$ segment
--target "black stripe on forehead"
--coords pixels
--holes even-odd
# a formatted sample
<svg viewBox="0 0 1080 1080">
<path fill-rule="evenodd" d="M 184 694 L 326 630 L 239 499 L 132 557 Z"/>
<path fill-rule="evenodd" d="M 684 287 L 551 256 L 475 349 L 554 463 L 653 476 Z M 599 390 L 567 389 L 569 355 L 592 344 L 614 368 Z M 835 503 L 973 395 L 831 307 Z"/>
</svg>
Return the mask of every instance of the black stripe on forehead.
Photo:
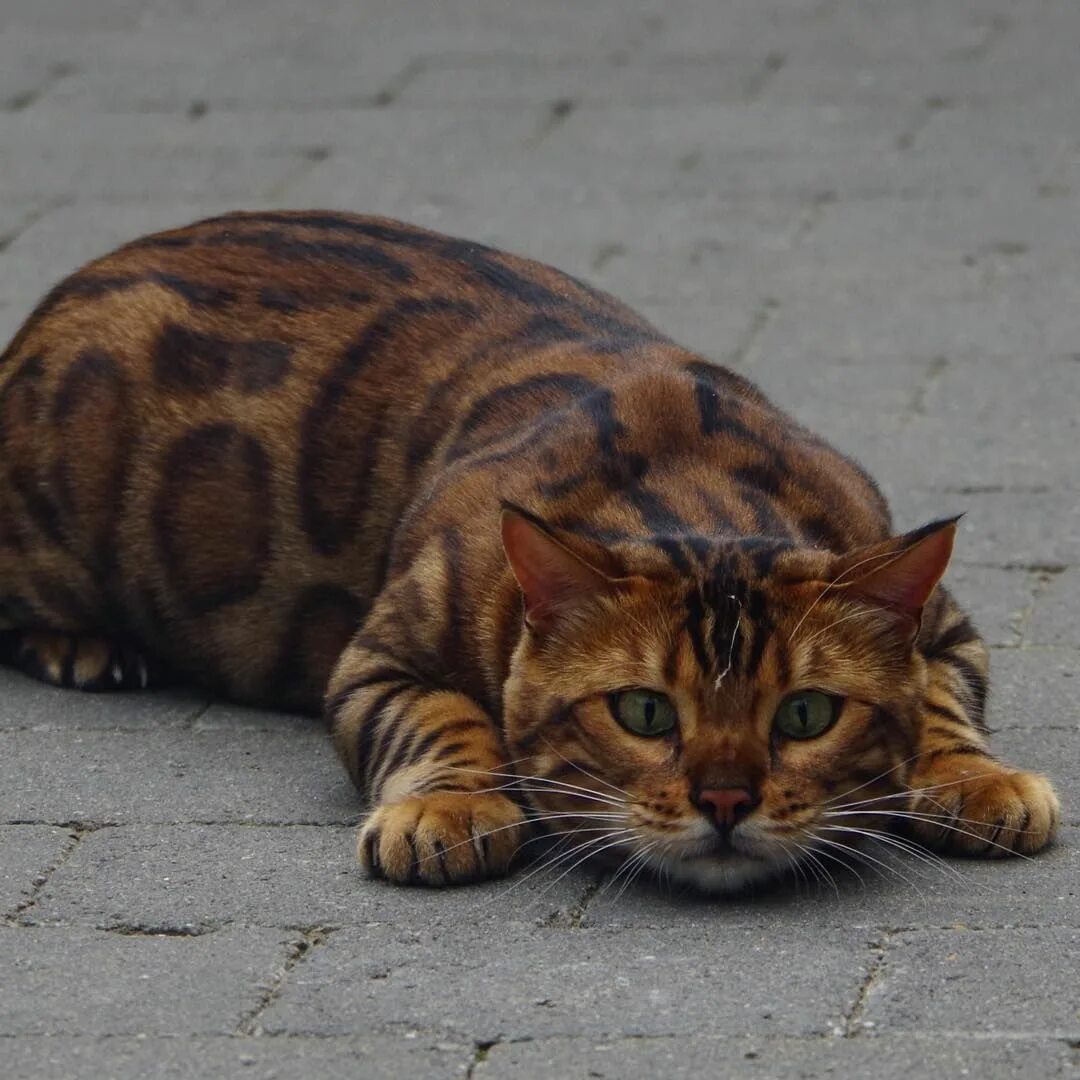
<svg viewBox="0 0 1080 1080">
<path fill-rule="evenodd" d="M 746 678 L 751 679 L 755 677 L 760 666 L 768 641 L 775 629 L 775 625 L 770 616 L 766 596 L 761 589 L 751 589 L 747 596 L 746 613 L 752 626 L 752 636 L 749 654 L 742 672 Z"/>
<path fill-rule="evenodd" d="M 748 553 L 741 545 L 716 551 L 711 576 L 689 588 L 686 600 L 687 615 L 686 628 L 698 663 L 702 671 L 716 677 L 735 670 L 741 677 L 752 679 L 757 675 L 769 640 L 775 631 L 776 625 L 769 609 L 769 599 L 765 590 L 753 584 L 755 575 L 746 573 L 747 568 L 761 566 L 786 546 L 768 542 L 757 545 Z"/>
</svg>

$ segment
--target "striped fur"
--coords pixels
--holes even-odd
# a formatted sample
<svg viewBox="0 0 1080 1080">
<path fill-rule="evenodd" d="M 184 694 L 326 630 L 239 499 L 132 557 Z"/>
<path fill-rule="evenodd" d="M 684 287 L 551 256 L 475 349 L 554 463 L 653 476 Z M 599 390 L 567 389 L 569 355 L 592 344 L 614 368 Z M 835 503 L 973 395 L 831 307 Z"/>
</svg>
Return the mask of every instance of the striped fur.
<svg viewBox="0 0 1080 1080">
<path fill-rule="evenodd" d="M 926 844 L 972 854 L 1039 850 L 1052 836 L 1059 812 L 1049 783 L 994 759 L 982 725 L 987 659 L 979 637 L 938 581 L 952 544 L 951 522 L 895 538 L 885 500 L 865 472 L 774 407 L 747 381 L 679 347 L 614 299 L 550 267 L 389 220 L 323 212 L 232 214 L 136 241 L 80 270 L 46 296 L 0 362 L 0 624 L 9 660 L 49 682 L 99 690 L 186 677 L 237 700 L 325 712 L 339 753 L 366 802 L 360 856 L 372 871 L 398 882 L 457 882 L 503 873 L 537 821 L 593 854 L 604 851 L 709 889 L 732 889 L 842 846 L 895 811 Z M 806 688 L 843 699 L 836 723 L 816 740 L 780 740 L 772 719 L 785 695 Z M 613 720 L 611 695 L 635 686 L 666 694 L 679 710 L 676 730 L 662 738 L 635 737 Z M 523 555 L 500 541 L 500 506 L 520 538 L 566 572 L 556 602 L 522 606 Z M 752 790 L 756 808 L 721 839 L 701 808 L 701 791 Z"/>
</svg>

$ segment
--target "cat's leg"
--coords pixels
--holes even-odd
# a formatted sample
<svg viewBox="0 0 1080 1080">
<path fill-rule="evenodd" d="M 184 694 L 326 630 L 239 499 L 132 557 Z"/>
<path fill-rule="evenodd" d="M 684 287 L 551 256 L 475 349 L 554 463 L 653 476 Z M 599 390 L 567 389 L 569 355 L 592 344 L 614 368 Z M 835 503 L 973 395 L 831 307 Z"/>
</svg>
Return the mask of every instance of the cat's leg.
<svg viewBox="0 0 1080 1080">
<path fill-rule="evenodd" d="M 113 620 L 102 614 L 109 609 L 95 578 L 69 550 L 40 536 L 8 503 L 0 480 L 0 661 L 48 684 L 87 691 L 141 689 L 168 681 L 161 665 L 142 651 L 135 642 L 99 632 Z"/>
<path fill-rule="evenodd" d="M 1042 775 L 1008 766 L 992 755 L 983 728 L 983 710 L 986 697 L 988 658 L 985 646 L 967 619 L 950 600 L 922 649 L 929 666 L 929 682 L 919 735 L 918 756 L 908 784 L 918 792 L 910 804 L 911 813 L 919 816 L 906 819 L 914 835 L 926 845 L 950 853 L 990 857 L 1038 851 L 1052 839 L 1060 818 L 1059 804 L 1051 783 Z"/>
<path fill-rule="evenodd" d="M 0 633 L 0 660 L 35 678 L 55 686 L 93 692 L 140 689 L 158 685 L 165 681 L 158 665 L 134 646 L 95 635 L 43 630 L 7 630 Z"/>
<path fill-rule="evenodd" d="M 370 874 L 399 883 L 436 885 L 473 881 L 505 874 L 522 840 L 524 813 L 518 804 L 500 789 L 507 787 L 505 760 L 497 727 L 483 708 L 466 694 L 437 686 L 431 679 L 434 619 L 425 619 L 399 588 L 384 596 L 374 607 L 360 632 L 343 654 L 330 680 L 325 708 L 337 750 L 370 810 L 359 835 L 359 857 Z"/>
</svg>

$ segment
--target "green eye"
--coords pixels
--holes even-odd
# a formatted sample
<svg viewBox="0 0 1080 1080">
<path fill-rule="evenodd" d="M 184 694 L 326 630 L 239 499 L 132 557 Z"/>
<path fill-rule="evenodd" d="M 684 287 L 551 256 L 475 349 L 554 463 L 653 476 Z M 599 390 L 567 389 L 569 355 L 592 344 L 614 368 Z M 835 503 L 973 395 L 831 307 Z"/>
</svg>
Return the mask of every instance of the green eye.
<svg viewBox="0 0 1080 1080">
<path fill-rule="evenodd" d="M 611 711 L 620 724 L 632 733 L 646 737 L 662 735 L 672 730 L 677 722 L 677 712 L 670 700 L 664 694 L 647 690 L 629 690 L 612 694 L 610 700 Z"/>
<path fill-rule="evenodd" d="M 820 735 L 832 725 L 838 713 L 838 699 L 818 691 L 801 691 L 787 697 L 778 708 L 773 721 L 774 730 L 785 737 L 793 739 L 809 739 Z"/>
</svg>

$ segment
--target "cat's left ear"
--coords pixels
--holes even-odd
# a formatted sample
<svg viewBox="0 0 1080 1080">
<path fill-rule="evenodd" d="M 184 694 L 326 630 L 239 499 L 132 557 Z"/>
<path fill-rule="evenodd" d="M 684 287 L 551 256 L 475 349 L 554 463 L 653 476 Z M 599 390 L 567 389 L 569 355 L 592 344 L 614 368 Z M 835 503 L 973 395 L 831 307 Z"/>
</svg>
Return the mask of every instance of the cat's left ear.
<svg viewBox="0 0 1080 1080">
<path fill-rule="evenodd" d="M 958 517 L 934 522 L 914 531 L 853 553 L 835 568 L 837 588 L 872 604 L 908 616 L 917 626 L 923 608 L 946 570 L 953 548 Z"/>
<path fill-rule="evenodd" d="M 501 524 L 503 547 L 515 577 L 524 595 L 526 624 L 533 630 L 544 630 L 561 616 L 581 606 L 599 594 L 610 591 L 614 583 L 611 579 L 573 552 L 556 538 L 542 522 L 518 507 L 504 505 Z"/>
</svg>

